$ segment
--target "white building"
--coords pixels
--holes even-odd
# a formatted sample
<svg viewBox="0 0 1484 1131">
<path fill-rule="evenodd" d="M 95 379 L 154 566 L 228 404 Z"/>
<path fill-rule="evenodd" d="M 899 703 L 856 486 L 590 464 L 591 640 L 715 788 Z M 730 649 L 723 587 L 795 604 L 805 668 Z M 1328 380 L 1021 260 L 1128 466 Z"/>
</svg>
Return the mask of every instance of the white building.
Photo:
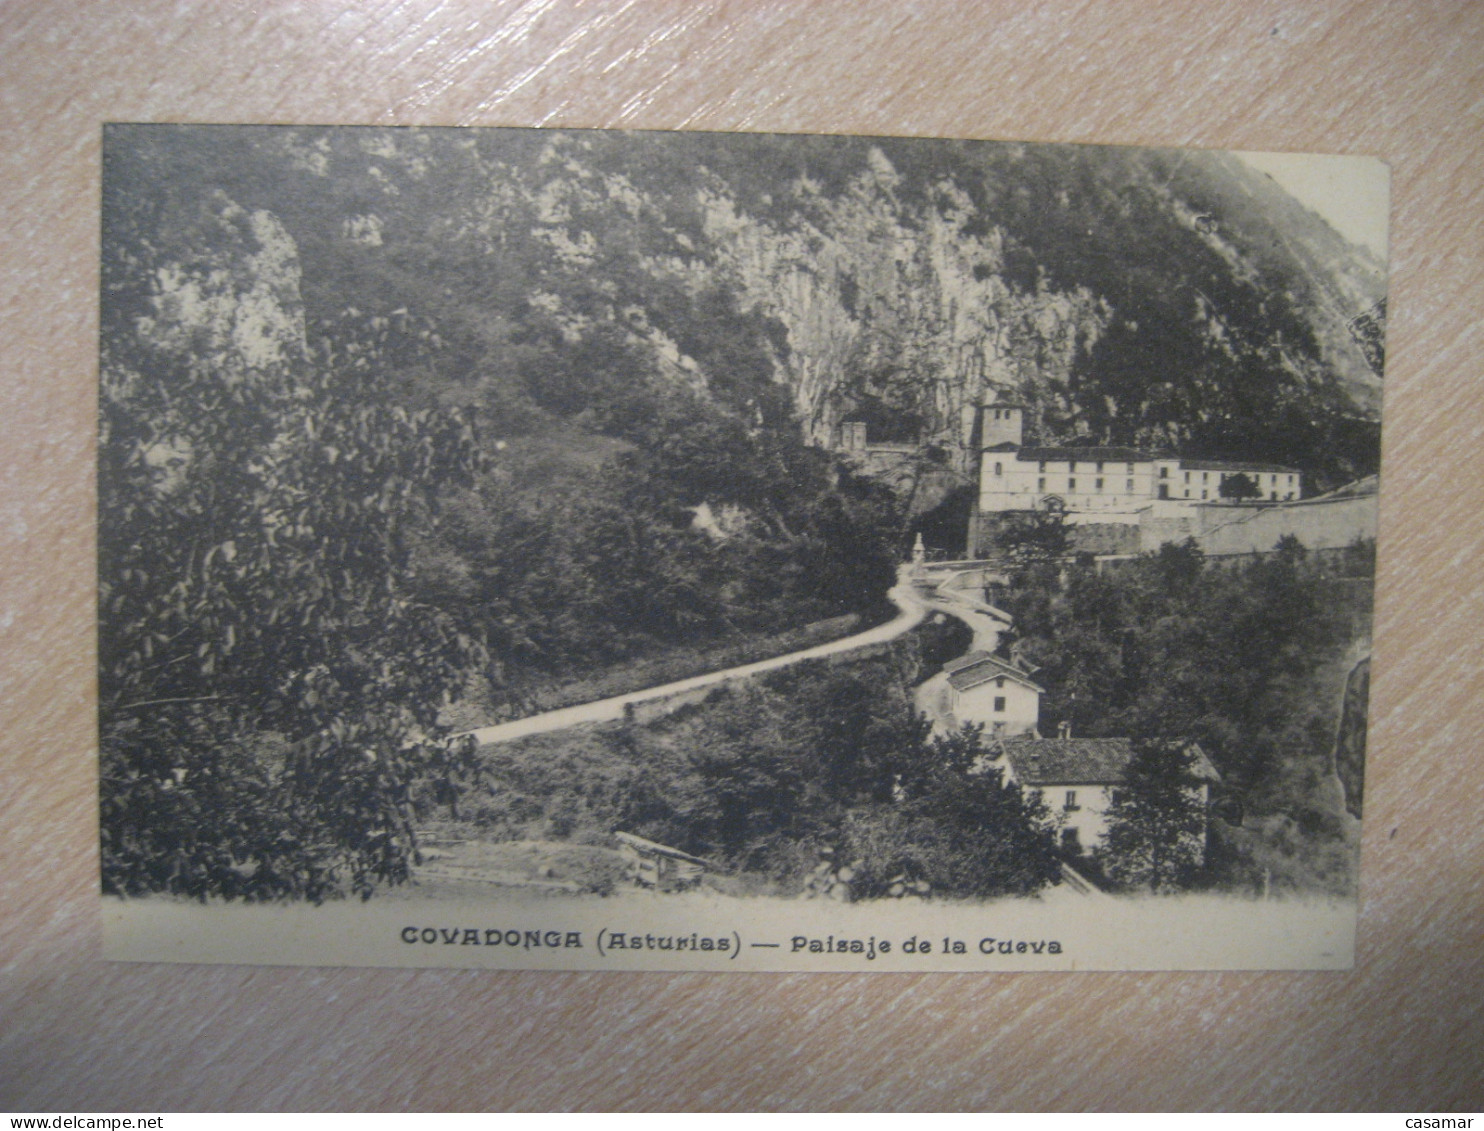
<svg viewBox="0 0 1484 1131">
<path fill-rule="evenodd" d="M 1133 755 L 1132 741 L 1127 738 L 1042 738 L 1032 735 L 1004 737 L 990 751 L 999 757 L 988 764 L 1003 766 L 1006 782 L 1017 782 L 1031 799 L 1043 801 L 1060 829 L 1062 847 L 1069 852 L 1090 852 L 1106 843 L 1113 790 L 1122 784 Z M 1217 771 L 1197 745 L 1191 744 L 1187 751 L 1195 756 L 1193 771 L 1200 784 L 1196 788 L 1203 811 L 1209 803 L 1210 784 L 1221 781 Z"/>
<path fill-rule="evenodd" d="M 985 734 L 1012 736 L 1033 732 L 1038 725 L 1040 696 L 1045 692 L 1024 671 L 983 651 L 973 651 L 945 665 L 943 671 L 945 677 L 939 703 L 939 717 L 951 721 L 952 730 L 969 722 L 983 725 Z"/>
<path fill-rule="evenodd" d="M 981 407 L 981 447 L 978 509 L 981 514 L 1058 508 L 1069 512 L 1132 511 L 1158 500 L 1193 503 L 1222 501 L 1221 487 L 1234 476 L 1243 474 L 1257 491 L 1249 500 L 1275 502 L 1295 500 L 1301 496 L 1300 472 L 1293 468 L 1255 462 L 1198 460 L 1159 455 L 1134 448 L 1109 446 L 1027 447 L 1022 444 L 1024 407 L 1013 403 L 995 402 Z"/>
</svg>

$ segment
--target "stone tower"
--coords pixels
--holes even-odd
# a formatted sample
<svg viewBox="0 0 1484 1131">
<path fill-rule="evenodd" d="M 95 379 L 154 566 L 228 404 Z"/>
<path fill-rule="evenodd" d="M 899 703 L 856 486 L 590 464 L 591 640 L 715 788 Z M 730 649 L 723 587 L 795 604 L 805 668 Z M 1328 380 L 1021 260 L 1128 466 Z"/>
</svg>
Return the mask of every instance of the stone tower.
<svg viewBox="0 0 1484 1131">
<path fill-rule="evenodd" d="M 1019 449 L 1023 442 L 1023 420 L 1024 406 L 999 399 L 981 404 L 981 433 L 980 448 L 983 450 L 1007 444 Z"/>
<path fill-rule="evenodd" d="M 1025 406 L 1011 399 L 1000 390 L 990 394 L 979 406 L 977 450 L 971 451 L 975 496 L 966 533 L 966 547 L 969 558 L 979 558 L 986 552 L 986 521 L 981 509 L 984 490 L 985 453 L 993 449 L 1003 452 L 1023 447 L 1023 427 Z"/>
</svg>

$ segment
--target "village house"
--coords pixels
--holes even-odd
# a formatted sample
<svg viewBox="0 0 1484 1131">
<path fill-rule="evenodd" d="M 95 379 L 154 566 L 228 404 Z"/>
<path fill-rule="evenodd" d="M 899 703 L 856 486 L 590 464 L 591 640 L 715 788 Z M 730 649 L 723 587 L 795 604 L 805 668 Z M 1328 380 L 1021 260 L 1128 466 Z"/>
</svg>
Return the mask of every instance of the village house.
<svg viewBox="0 0 1484 1131">
<path fill-rule="evenodd" d="M 1030 798 L 1044 803 L 1059 826 L 1062 848 L 1070 853 L 1089 853 L 1105 844 L 1108 832 L 1108 812 L 1112 804 L 1114 790 L 1122 784 L 1135 752 L 1129 738 L 1042 738 L 1035 734 L 1003 737 L 990 746 L 989 766 L 1001 766 L 1007 783 L 1018 783 Z M 1204 812 L 1210 801 L 1210 785 L 1220 783 L 1220 776 L 1198 745 L 1192 743 L 1187 749 L 1194 757 L 1193 773 L 1199 784 L 1192 789 Z M 1200 834 L 1200 848 L 1204 851 L 1205 836 Z"/>
<path fill-rule="evenodd" d="M 1033 732 L 1038 725 L 1040 697 L 1045 691 L 1029 678 L 1028 674 L 1011 663 L 981 651 L 973 651 L 944 666 L 938 713 L 954 729 L 966 723 L 982 724 L 986 734 L 1011 736 Z"/>
<path fill-rule="evenodd" d="M 1073 854 L 1089 853 L 1106 844 L 1114 790 L 1123 784 L 1135 751 L 1130 738 L 1073 738 L 1065 723 L 1059 738 L 1042 738 L 1038 729 L 1040 702 L 1044 689 L 1016 664 L 983 651 L 973 651 L 945 665 L 932 682 L 939 683 L 935 703 L 938 728 L 955 730 L 967 723 L 984 726 L 986 754 L 978 764 L 981 769 L 1000 768 L 1007 784 L 1018 784 L 1029 798 L 1043 802 L 1058 828 L 1062 849 Z M 1210 787 L 1220 782 L 1219 774 L 1199 746 L 1193 743 L 1186 749 L 1194 756 L 1193 773 L 1198 783 L 1192 793 L 1204 813 L 1210 802 Z M 1204 853 L 1204 831 L 1197 847 Z"/>
</svg>

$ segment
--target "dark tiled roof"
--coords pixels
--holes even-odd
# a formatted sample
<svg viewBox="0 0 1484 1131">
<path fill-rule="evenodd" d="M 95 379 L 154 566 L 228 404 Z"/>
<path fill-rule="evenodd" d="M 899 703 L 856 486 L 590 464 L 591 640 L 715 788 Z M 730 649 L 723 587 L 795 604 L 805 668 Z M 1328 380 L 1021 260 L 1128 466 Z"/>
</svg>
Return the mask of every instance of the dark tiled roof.
<svg viewBox="0 0 1484 1131">
<path fill-rule="evenodd" d="M 1281 465 L 1251 462 L 1181 459 L 1178 464 L 1182 470 L 1216 471 L 1229 473 L 1245 472 L 1300 474 L 1299 469 Z"/>
<path fill-rule="evenodd" d="M 1070 462 L 1146 462 L 1179 458 L 1168 454 L 1118 446 L 1056 447 L 1018 447 L 1009 441 L 982 449 L 987 452 L 1015 452 L 1020 461 Z M 1300 474 L 1300 469 L 1282 465 L 1242 461 L 1185 459 L 1178 459 L 1181 470 L 1214 471 L 1227 473 L 1248 472 Z"/>
<path fill-rule="evenodd" d="M 1124 738 L 1069 738 L 1043 739 L 1018 736 L 1001 740 L 1001 745 L 1013 768 L 1016 777 L 1023 785 L 1068 784 L 1119 784 L 1133 753 L 1131 740 Z"/>
<path fill-rule="evenodd" d="M 1093 784 L 1115 785 L 1122 782 L 1128 765 L 1133 756 L 1132 741 L 1127 738 L 1065 738 L 1043 739 L 1026 736 L 1016 736 L 999 740 L 1002 749 L 1012 765 L 1016 779 L 1026 786 Z M 1220 781 L 1219 775 L 1199 747 L 1193 744 L 1189 749 L 1195 756 L 1193 771 L 1198 778 L 1208 781 Z"/>
<path fill-rule="evenodd" d="M 1010 678 L 1035 691 L 1044 693 L 1044 689 L 1032 681 L 1025 672 L 1011 664 L 981 651 L 975 651 L 945 665 L 943 670 L 948 674 L 950 683 L 956 690 L 963 691 L 982 684 L 991 679 L 1003 677 Z"/>
<path fill-rule="evenodd" d="M 1147 461 L 1162 457 L 1135 448 L 1106 446 L 1089 446 L 1085 447 L 1028 447 L 1019 449 L 1018 458 L 1031 461 L 1095 461 L 1130 462 Z"/>
<path fill-rule="evenodd" d="M 967 653 L 962 656 L 943 664 L 943 671 L 950 674 L 992 658 L 990 653 L 980 650 L 975 650 Z"/>
</svg>

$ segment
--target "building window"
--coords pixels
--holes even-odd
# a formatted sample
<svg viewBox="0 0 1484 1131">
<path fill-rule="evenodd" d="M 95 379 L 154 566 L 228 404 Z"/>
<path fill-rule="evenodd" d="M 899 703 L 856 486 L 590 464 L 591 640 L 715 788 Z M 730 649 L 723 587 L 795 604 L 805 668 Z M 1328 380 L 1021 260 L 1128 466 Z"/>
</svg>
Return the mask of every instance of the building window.
<svg viewBox="0 0 1484 1131">
<path fill-rule="evenodd" d="M 1131 479 L 1126 480 L 1126 492 L 1131 494 L 1134 490 L 1134 480 L 1130 478 Z"/>
<path fill-rule="evenodd" d="M 1005 687 L 1005 679 L 1002 677 L 996 679 L 996 687 L 1001 688 Z"/>
<path fill-rule="evenodd" d="M 1046 479 L 1042 477 L 1037 479 L 1037 490 L 1043 493 L 1046 489 Z"/>
<path fill-rule="evenodd" d="M 1184 472 L 1184 482 L 1188 484 L 1191 480 L 1191 476 L 1190 472 Z"/>
<path fill-rule="evenodd" d="M 1169 467 L 1160 467 L 1159 477 L 1162 479 L 1169 479 Z"/>
<path fill-rule="evenodd" d="M 1208 490 L 1202 489 L 1201 496 L 1202 500 L 1208 499 L 1208 494 L 1209 494 Z"/>
<path fill-rule="evenodd" d="M 1039 472 L 1044 473 L 1047 469 L 1047 462 L 1043 460 L 1039 461 L 1038 470 Z"/>
<path fill-rule="evenodd" d="M 1062 850 L 1072 854 L 1081 854 L 1081 848 L 1078 828 L 1064 828 L 1061 832 Z"/>
<path fill-rule="evenodd" d="M 1104 471 L 1104 461 L 1097 461 L 1096 466 L 1096 470 L 1099 474 Z"/>
<path fill-rule="evenodd" d="M 995 696 L 993 702 L 993 710 L 997 713 L 1003 713 L 1006 708 L 1006 697 L 1002 696 Z"/>
<path fill-rule="evenodd" d="M 1076 488 L 1076 478 L 1068 478 L 1068 490 L 1073 492 Z"/>
<path fill-rule="evenodd" d="M 1101 477 L 1095 480 L 1095 490 L 1101 492 L 1104 487 L 1104 481 Z"/>
<path fill-rule="evenodd" d="M 1130 462 L 1126 464 L 1126 473 L 1130 475 L 1134 474 L 1135 468 L 1134 463 Z"/>
<path fill-rule="evenodd" d="M 994 475 L 998 477 L 1003 475 L 1003 464 L 997 461 L 994 465 Z"/>
<path fill-rule="evenodd" d="M 1072 459 L 1069 463 L 1069 472 L 1074 474 L 1077 470 L 1077 461 Z"/>
<path fill-rule="evenodd" d="M 1202 482 L 1205 483 L 1209 481 L 1209 472 L 1202 472 Z"/>
<path fill-rule="evenodd" d="M 1075 790 L 1066 790 L 1064 808 L 1067 811 L 1077 811 L 1080 807 L 1077 803 L 1077 795 Z"/>
</svg>

